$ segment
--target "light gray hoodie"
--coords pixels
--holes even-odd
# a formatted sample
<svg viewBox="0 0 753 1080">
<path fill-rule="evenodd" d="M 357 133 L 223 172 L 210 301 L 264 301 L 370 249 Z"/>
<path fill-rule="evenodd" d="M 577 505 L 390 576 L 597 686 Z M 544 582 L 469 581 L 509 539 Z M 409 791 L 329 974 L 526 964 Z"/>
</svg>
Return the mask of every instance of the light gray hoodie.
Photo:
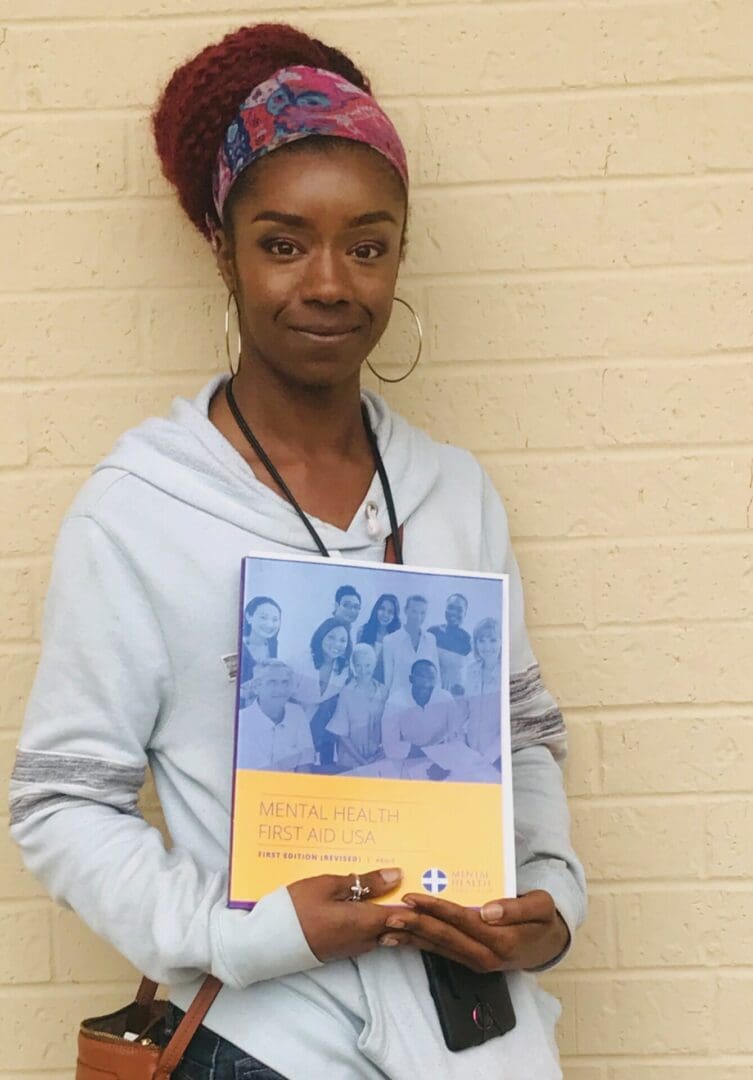
<svg viewBox="0 0 753 1080">
<path fill-rule="evenodd" d="M 221 658 L 236 651 L 240 560 L 248 551 L 312 552 L 310 537 L 290 505 L 258 480 L 208 419 L 208 405 L 221 380 L 217 377 L 192 401 L 177 399 L 168 418 L 149 420 L 124 435 L 78 495 L 60 530 L 46 606 L 42 655 L 19 745 L 11 792 L 12 833 L 28 866 L 50 891 L 151 978 L 170 984 L 172 1001 L 186 1009 L 206 971 L 226 984 L 205 1020 L 207 1026 L 293 1080 L 351 1080 L 355 1077 L 545 1080 L 561 1077 L 553 1034 L 559 1006 L 527 972 L 508 976 L 518 1026 L 481 1047 L 451 1054 L 444 1044 L 419 955 L 382 948 L 354 960 L 320 964 L 307 943 L 286 888 L 267 895 L 249 912 L 226 907 L 235 692 Z M 521 586 L 502 505 L 480 465 L 465 451 L 436 443 L 395 415 L 377 395 L 364 395 L 393 490 L 407 565 L 510 573 L 513 770 L 519 893 L 539 888 L 549 891 L 572 934 L 585 915 L 585 877 L 569 842 L 569 822 L 559 762 L 565 754 L 562 717 L 543 685 L 525 632 Z M 331 554 L 379 562 L 390 525 L 377 477 L 347 531 L 313 520 Z M 149 764 L 174 845 L 167 851 L 159 833 L 140 817 L 135 802 Z M 366 502 L 378 504 L 379 536 L 367 529 Z"/>
</svg>

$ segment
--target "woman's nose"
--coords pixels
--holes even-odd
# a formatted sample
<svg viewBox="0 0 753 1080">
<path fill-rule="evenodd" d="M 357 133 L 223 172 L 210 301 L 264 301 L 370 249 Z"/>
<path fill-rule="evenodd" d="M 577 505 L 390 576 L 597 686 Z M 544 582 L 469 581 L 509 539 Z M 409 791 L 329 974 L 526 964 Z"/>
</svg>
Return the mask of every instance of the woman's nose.
<svg viewBox="0 0 753 1080">
<path fill-rule="evenodd" d="M 349 271 L 344 259 L 331 249 L 323 247 L 318 251 L 313 253 L 308 263 L 307 272 L 303 281 L 302 298 L 332 305 L 342 301 L 350 301 L 353 297 L 352 283 Z"/>
</svg>

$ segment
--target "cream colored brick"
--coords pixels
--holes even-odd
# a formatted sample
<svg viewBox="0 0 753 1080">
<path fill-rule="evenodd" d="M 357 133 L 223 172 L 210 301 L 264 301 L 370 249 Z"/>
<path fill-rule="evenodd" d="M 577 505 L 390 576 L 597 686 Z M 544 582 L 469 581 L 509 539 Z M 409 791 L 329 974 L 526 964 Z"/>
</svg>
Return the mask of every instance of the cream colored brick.
<svg viewBox="0 0 753 1080">
<path fill-rule="evenodd" d="M 12 842 L 8 833 L 9 822 L 7 817 L 0 817 L 0 900 L 23 900 L 45 896 L 44 889 L 23 866 L 21 860 L 17 846 Z M 0 1046 L 5 1045 L 0 1041 Z"/>
<path fill-rule="evenodd" d="M 613 897 L 617 929 L 619 966 L 624 968 L 741 965 L 753 965 L 753 889 L 744 890 L 673 889 L 668 887 L 659 891 L 618 893 Z"/>
<path fill-rule="evenodd" d="M 606 1080 L 606 1066 L 594 1064 L 570 1064 L 566 1059 L 561 1062 L 563 1068 L 564 1080 Z"/>
<path fill-rule="evenodd" d="M 683 1058 L 680 1063 L 660 1063 L 641 1061 L 637 1067 L 634 1062 L 624 1065 L 612 1065 L 607 1071 L 607 1080 L 652 1080 L 750 1080 L 750 1064 L 731 1064 L 712 1061 L 704 1055 L 702 1060 Z"/>
<path fill-rule="evenodd" d="M 568 707 L 603 705 L 613 706 L 716 702 L 721 701 L 750 703 L 752 674 L 749 660 L 753 646 L 753 624 L 739 623 L 732 634 L 727 628 L 717 629 L 695 625 L 685 629 L 669 626 L 606 630 L 593 632 L 539 631 L 534 635 L 535 649 L 548 683 L 562 705 Z"/>
<path fill-rule="evenodd" d="M 572 804 L 572 828 L 575 848 L 584 860 L 590 881 L 611 880 L 669 878 L 693 879 L 701 876 L 704 869 L 704 808 L 689 802 L 669 803 L 659 800 L 632 806 L 610 804 L 601 800 L 596 804 L 589 800 L 579 800 Z"/>
<path fill-rule="evenodd" d="M 204 379 L 166 383 L 130 381 L 111 385 L 102 381 L 86 385 L 62 384 L 60 388 L 40 390 L 30 396 L 31 458 L 35 466 L 93 465 L 109 452 L 116 438 L 126 429 L 136 425 L 148 416 L 165 414 L 177 393 L 195 394 Z"/>
<path fill-rule="evenodd" d="M 534 544 L 518 544 L 515 549 L 521 571 L 525 596 L 527 625 L 532 626 L 552 626 L 583 625 L 589 623 L 592 617 L 591 553 L 582 549 L 554 549 Z"/>
<path fill-rule="evenodd" d="M 706 830 L 707 872 L 711 877 L 753 877 L 753 845 L 750 840 L 753 833 L 753 798 L 728 799 L 706 809 Z"/>
<path fill-rule="evenodd" d="M 522 461 L 479 454 L 506 503 L 513 534 L 524 538 L 583 537 L 632 537 L 742 530 L 753 524 L 750 482 L 751 454 L 737 450 L 722 454 L 673 453 L 632 456 L 575 457 L 566 455 Z"/>
<path fill-rule="evenodd" d="M 720 12 L 710 0 L 696 4 L 689 19 L 674 18 L 674 5 L 618 3 L 605 8 L 520 6 L 500 7 L 466 6 L 452 33 L 440 33 L 434 16 L 421 10 L 386 18 L 382 14 L 364 13 L 344 20 L 338 10 L 326 15 L 300 10 L 296 15 L 296 24 L 351 53 L 356 61 L 374 72 L 375 93 L 407 95 L 426 93 L 455 94 L 545 87 L 609 85 L 673 81 L 684 77 L 745 76 L 751 72 L 751 61 L 741 43 L 752 28 L 750 10 L 742 0 L 728 0 Z M 9 27 L 5 48 L 19 61 L 15 80 L 9 80 L 10 108 L 106 108 L 151 104 L 176 63 L 238 24 L 238 18 L 224 18 L 212 24 L 182 20 L 178 23 L 144 26 L 141 20 L 122 26 L 115 35 L 105 26 L 64 24 L 49 30 Z M 424 42 L 419 64 L 415 62 L 415 42 Z"/>
<path fill-rule="evenodd" d="M 430 284 L 427 288 L 427 337 L 431 359 L 456 364 L 466 360 L 487 361 L 600 357 L 693 357 L 723 349 L 750 349 L 750 296 L 753 289 L 753 272 L 716 268 L 712 271 L 696 269 L 646 272 L 642 274 L 578 278 L 564 274 L 541 280 L 480 281 Z"/>
<path fill-rule="evenodd" d="M 43 303 L 38 297 L 0 297 L 0 359 L 4 376 L 58 379 L 73 375 L 136 372 L 142 367 L 141 350 L 138 338 L 138 319 L 136 299 L 128 295 L 90 292 L 83 296 L 74 294 L 45 298 Z"/>
<path fill-rule="evenodd" d="M 31 574 L 28 568 L 14 565 L 8 566 L 0 564 L 0 640 L 25 640 L 32 636 L 34 627 L 33 606 L 31 587 Z"/>
<path fill-rule="evenodd" d="M 56 537 L 63 514 L 85 478 L 86 472 L 73 470 L 47 475 L 41 470 L 36 472 L 30 480 L 28 473 L 0 473 L 0 519 L 4 524 L 0 537 L 0 555 L 34 555 L 48 553 Z"/>
<path fill-rule="evenodd" d="M 128 994 L 121 988 L 83 990 L 78 988 L 27 988 L 23 994 L 12 988 L 0 990 L 0 1006 L 4 1020 L 3 1047 L 3 1065 L 20 1080 L 20 1070 L 45 1070 L 71 1068 L 76 1058 L 76 1037 L 81 1020 L 85 1017 L 105 1014 L 127 1003 Z"/>
<path fill-rule="evenodd" d="M 716 715 L 702 718 L 686 717 L 679 719 L 663 717 L 633 718 L 626 722 L 605 722 L 602 727 L 604 791 L 617 794 L 644 793 L 740 791 L 750 787 L 753 756 L 753 716 L 733 717 Z"/>
<path fill-rule="evenodd" d="M 553 995 L 560 1003 L 562 1011 L 556 1029 L 557 1044 L 562 1054 L 571 1054 L 575 1052 L 576 1044 L 576 1030 L 577 1021 L 575 988 L 573 984 L 562 977 L 560 968 L 551 973 L 545 973 L 539 980 L 542 988 L 547 992 Z"/>
<path fill-rule="evenodd" d="M 587 921 L 577 930 L 571 950 L 562 966 L 562 971 L 597 970 L 614 968 L 616 964 L 616 948 L 612 912 L 613 897 L 603 893 L 590 895 Z"/>
<path fill-rule="evenodd" d="M 26 405 L 23 395 L 16 391 L 0 391 L 0 460 L 5 465 L 24 465 L 28 459 L 28 423 Z"/>
<path fill-rule="evenodd" d="M 155 787 L 152 772 L 147 768 L 144 786 L 143 786 L 139 795 L 139 805 L 142 812 L 147 811 L 160 811 L 160 804 Z"/>
<path fill-rule="evenodd" d="M 52 954 L 56 981 L 68 983 L 107 982 L 128 981 L 136 987 L 140 973 L 107 943 L 89 930 L 73 912 L 57 908 L 53 911 L 52 926 Z"/>
<path fill-rule="evenodd" d="M 750 1023 L 750 1011 L 753 998 L 753 979 L 749 971 L 726 975 L 718 980 L 718 991 L 715 1036 L 715 1049 L 726 1053 L 753 1054 L 753 1027 Z"/>
<path fill-rule="evenodd" d="M 56 116 L 28 117 L 22 125 L 13 120 L 0 123 L 0 136 L 3 140 L 4 167 L 0 177 L 0 200 L 44 200 L 103 196 L 108 197 L 124 191 L 126 186 L 125 133 L 123 123 L 111 116 L 87 117 Z"/>
<path fill-rule="evenodd" d="M 33 623 L 32 634 L 34 642 L 39 642 L 41 638 L 44 607 L 52 565 L 52 557 L 34 559 L 29 575 L 33 609 Z"/>
<path fill-rule="evenodd" d="M 427 365 L 403 384 L 383 391 L 386 399 L 415 423 L 434 432 L 445 441 L 462 445 L 475 452 L 491 446 L 507 449 L 578 447 L 592 442 L 599 434 L 598 414 L 601 376 L 597 370 L 569 369 L 562 371 L 506 371 L 502 368 L 465 374 L 461 367 L 450 373 Z M 416 348 L 409 340 L 405 349 Z"/>
<path fill-rule="evenodd" d="M 211 291 L 193 289 L 169 290 L 153 289 L 140 295 L 140 315 L 144 329 L 145 347 L 143 361 L 145 369 L 158 373 L 201 372 L 207 377 L 227 368 L 224 327 L 226 292 L 219 284 Z"/>
<path fill-rule="evenodd" d="M 462 183 L 470 181 L 507 181 L 704 173 L 711 165 L 715 169 L 748 168 L 753 152 L 753 92 L 747 87 L 701 86 L 687 89 L 674 88 L 671 93 L 647 90 L 638 95 L 573 93 L 532 97 L 490 97 L 468 101 L 423 101 L 420 107 L 420 180 L 425 183 Z M 501 132 L 498 140 L 477 137 L 480 130 Z"/>
<path fill-rule="evenodd" d="M 24 704 L 30 690 L 37 662 L 36 652 L 0 652 L 0 684 L 2 691 L 0 698 L 0 729 L 17 729 L 20 725 Z"/>
<path fill-rule="evenodd" d="M 70 1069 L 60 1070 L 37 1072 L 39 1071 L 27 1072 L 25 1069 L 20 1079 L 17 1071 L 10 1072 L 0 1071 L 0 1080 L 76 1080 L 74 1071 Z"/>
<path fill-rule="evenodd" d="M 681 443 L 701 443 L 747 441 L 750 434 L 750 416 L 753 409 L 753 365 L 748 361 L 726 362 L 719 358 L 712 364 L 684 363 L 680 366 L 629 368 L 605 367 L 602 372 L 599 418 L 603 433 L 602 440 L 609 445 L 627 445 Z"/>
<path fill-rule="evenodd" d="M 23 10 L 24 18 L 76 18 L 139 18 L 147 15 L 151 17 L 170 15 L 174 16 L 216 14 L 223 14 L 229 10 L 228 0 L 111 0 L 37 0 L 26 0 Z M 274 10 L 303 9 L 321 7 L 328 9 L 339 8 L 357 8 L 374 0 L 275 0 Z M 0 17 L 18 17 L 19 10 L 15 0 L 0 0 Z M 237 18 L 238 25 L 245 14 L 241 12 Z"/>
<path fill-rule="evenodd" d="M 0 736 L 0 805 L 8 807 L 8 786 L 16 755 L 17 735 L 13 732 L 3 732 Z"/>
<path fill-rule="evenodd" d="M 741 41 L 753 28 L 750 8 L 741 0 L 729 0 L 720 8 L 710 0 L 693 4 L 684 18 L 676 18 L 676 7 L 654 2 L 637 5 L 617 1 L 605 6 L 517 4 L 494 5 L 491 9 L 463 6 L 448 30 L 433 17 L 418 10 L 412 18 L 385 19 L 379 16 L 349 19 L 316 17 L 305 24 L 333 43 L 346 48 L 375 71 L 377 92 L 408 94 L 454 94 L 533 89 L 668 82 L 687 77 L 728 77 L 750 73 L 752 63 Z M 419 63 L 410 62 L 417 41 L 424 44 Z"/>
<path fill-rule="evenodd" d="M 217 276 L 209 247 L 192 227 L 180 217 L 178 207 L 170 201 L 132 207 L 107 203 L 95 212 L 75 206 L 36 209 L 32 212 L 17 210 L 7 211 L 3 217 L 4 240 L 8 254 L 0 270 L 0 289 L 17 290 L 87 288 L 105 286 L 120 289 L 134 287 L 192 285 L 207 287 Z"/>
<path fill-rule="evenodd" d="M 413 201 L 413 217 L 406 269 L 416 273 L 438 259 L 458 273 L 633 266 L 648 266 L 744 260 L 748 254 L 746 239 L 753 229 L 753 208 L 747 183 L 739 181 L 710 181 L 689 186 L 668 181 L 652 189 L 605 182 L 604 187 L 585 190 L 518 189 L 499 192 L 472 189 L 417 195 Z"/>
<path fill-rule="evenodd" d="M 183 21 L 177 32 L 168 24 L 136 20 L 131 24 L 118 27 L 117 33 L 105 23 L 86 25 L 64 22 L 49 29 L 9 26 L 4 48 L 17 58 L 16 91 L 14 98 L 7 98 L 9 109 L 108 109 L 154 104 L 161 86 L 169 77 L 176 64 L 218 36 L 206 25 Z"/>
<path fill-rule="evenodd" d="M 601 790 L 601 768 L 600 731 L 598 722 L 566 717 L 568 751 L 565 766 L 566 789 L 569 796 L 584 796 L 598 794 Z"/>
<path fill-rule="evenodd" d="M 713 541 L 700 538 L 681 542 L 641 544 L 620 543 L 594 554 L 596 584 L 595 595 L 596 618 L 599 623 L 617 623 L 680 620 L 732 619 L 753 617 L 753 541 L 719 543 L 718 537 Z"/>
<path fill-rule="evenodd" d="M 700 1054 L 709 1050 L 714 1040 L 714 1005 L 716 993 L 713 981 L 709 976 L 677 978 L 672 972 L 659 977 L 640 979 L 615 979 L 591 981 L 586 977 L 577 984 L 576 996 L 578 1021 L 578 1053 L 587 1055 L 606 1054 Z"/>
<path fill-rule="evenodd" d="M 50 950 L 50 918 L 49 907 L 30 906 L 26 908 L 0 909 L 0 983 L 37 983 L 51 981 Z"/>
</svg>

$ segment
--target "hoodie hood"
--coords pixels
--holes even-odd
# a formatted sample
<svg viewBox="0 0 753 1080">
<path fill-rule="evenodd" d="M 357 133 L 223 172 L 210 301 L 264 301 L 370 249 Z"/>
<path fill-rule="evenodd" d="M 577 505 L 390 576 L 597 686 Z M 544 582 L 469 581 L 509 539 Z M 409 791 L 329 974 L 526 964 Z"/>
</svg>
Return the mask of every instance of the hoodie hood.
<svg viewBox="0 0 753 1080">
<path fill-rule="evenodd" d="M 209 405 L 217 389 L 227 381 L 227 374 L 214 377 L 193 400 L 176 397 L 167 418 L 151 418 L 122 435 L 109 455 L 94 469 L 97 474 L 112 469 L 129 475 L 186 504 L 243 528 L 263 539 L 308 552 L 312 550 L 311 538 L 294 509 L 283 497 L 256 479 L 248 465 L 208 418 Z M 430 438 L 390 410 L 383 398 L 367 390 L 362 392 L 393 493 L 398 522 L 403 524 L 428 496 L 439 478 L 439 450 Z M 328 549 L 344 552 L 375 545 L 375 536 L 367 531 L 366 504 L 376 505 L 380 541 L 390 534 L 389 518 L 381 482 L 376 474 L 347 531 L 315 518 L 310 519 Z"/>
</svg>

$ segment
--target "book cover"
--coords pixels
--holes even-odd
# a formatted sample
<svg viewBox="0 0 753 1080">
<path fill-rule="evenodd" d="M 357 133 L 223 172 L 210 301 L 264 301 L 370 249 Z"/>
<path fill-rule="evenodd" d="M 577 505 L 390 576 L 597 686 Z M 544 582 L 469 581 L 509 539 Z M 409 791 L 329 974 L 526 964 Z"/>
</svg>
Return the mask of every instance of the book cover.
<svg viewBox="0 0 753 1080">
<path fill-rule="evenodd" d="M 267 892 L 301 878 L 324 873 L 348 874 L 397 865 L 404 871 L 403 891 L 425 891 L 471 907 L 516 893 L 509 714 L 508 581 L 505 575 L 452 572 L 309 556 L 294 557 L 265 554 L 247 556 L 242 564 L 229 889 L 229 906 L 249 908 Z"/>
</svg>

